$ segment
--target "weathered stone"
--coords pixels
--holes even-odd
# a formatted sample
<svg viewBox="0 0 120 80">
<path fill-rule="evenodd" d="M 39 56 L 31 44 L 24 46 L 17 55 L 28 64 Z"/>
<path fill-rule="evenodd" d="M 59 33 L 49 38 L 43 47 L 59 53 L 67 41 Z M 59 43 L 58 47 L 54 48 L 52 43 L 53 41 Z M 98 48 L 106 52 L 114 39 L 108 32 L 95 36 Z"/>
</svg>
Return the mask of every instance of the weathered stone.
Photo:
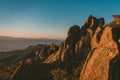
<svg viewBox="0 0 120 80">
<path fill-rule="evenodd" d="M 83 68 L 80 76 L 80 80 L 109 80 L 109 73 L 108 75 L 111 65 L 109 65 L 111 60 L 115 58 L 119 53 L 118 45 L 117 45 L 116 41 L 118 41 L 118 37 L 114 37 L 118 35 L 114 33 L 117 33 L 116 29 L 114 32 L 113 29 L 114 28 L 115 28 L 114 24 L 113 27 L 110 27 L 109 25 L 107 26 L 106 26 L 101 35 L 101 38 L 99 42 L 95 42 L 97 41 L 94 39 L 97 33 L 95 33 L 93 38 L 92 45 L 91 44 L 92 48 L 88 55 Z M 117 76 L 116 74 L 116 79 L 111 79 L 114 80 L 118 80 L 117 77 Z M 96 32 L 98 30 L 97 28 Z M 119 30 L 118 33 L 120 33 Z"/>
<path fill-rule="evenodd" d="M 113 17 L 115 21 L 116 24 L 120 24 L 120 15 L 113 15 Z"/>
</svg>

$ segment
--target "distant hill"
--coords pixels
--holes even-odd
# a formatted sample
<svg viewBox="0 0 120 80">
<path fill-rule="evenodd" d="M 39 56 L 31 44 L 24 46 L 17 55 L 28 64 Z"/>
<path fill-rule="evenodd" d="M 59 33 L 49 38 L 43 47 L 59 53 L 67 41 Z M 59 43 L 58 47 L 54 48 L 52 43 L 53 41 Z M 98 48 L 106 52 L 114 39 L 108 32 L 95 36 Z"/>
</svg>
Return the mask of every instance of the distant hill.
<svg viewBox="0 0 120 80">
<path fill-rule="evenodd" d="M 30 45 L 43 44 L 49 44 L 53 43 L 57 44 L 61 42 L 62 42 L 62 40 L 52 39 L 38 38 L 39 39 L 35 38 L 36 39 L 32 38 L 17 38 L 4 36 L 0 36 L 0 52 L 3 51 L 9 51 L 23 49 L 29 46 Z"/>
<path fill-rule="evenodd" d="M 37 51 L 38 51 L 48 46 L 46 45 L 36 44 L 38 45 L 31 45 L 28 47 L 24 49 L 11 51 L 5 52 L 0 52 L 0 69 L 1 67 L 1 66 L 10 64 L 11 63 L 15 63 L 15 62 L 23 60 L 31 56 L 34 56 L 36 52 Z"/>
</svg>

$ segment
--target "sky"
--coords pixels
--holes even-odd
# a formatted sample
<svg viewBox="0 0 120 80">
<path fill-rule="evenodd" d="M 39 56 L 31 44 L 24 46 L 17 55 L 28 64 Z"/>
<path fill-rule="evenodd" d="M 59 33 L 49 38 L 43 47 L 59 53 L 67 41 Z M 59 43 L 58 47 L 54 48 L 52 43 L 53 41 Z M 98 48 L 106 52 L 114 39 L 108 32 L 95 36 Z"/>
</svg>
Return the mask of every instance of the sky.
<svg viewBox="0 0 120 80">
<path fill-rule="evenodd" d="M 103 17 L 105 18 L 105 22 L 107 23 L 113 21 L 112 15 L 118 14 L 119 16 L 120 12 L 120 0 L 0 0 L 0 36 L 10 36 L 15 37 L 34 38 L 44 38 L 61 39 L 65 39 L 68 30 L 71 26 L 76 25 L 82 26 L 85 20 L 90 14 L 98 18 Z"/>
</svg>

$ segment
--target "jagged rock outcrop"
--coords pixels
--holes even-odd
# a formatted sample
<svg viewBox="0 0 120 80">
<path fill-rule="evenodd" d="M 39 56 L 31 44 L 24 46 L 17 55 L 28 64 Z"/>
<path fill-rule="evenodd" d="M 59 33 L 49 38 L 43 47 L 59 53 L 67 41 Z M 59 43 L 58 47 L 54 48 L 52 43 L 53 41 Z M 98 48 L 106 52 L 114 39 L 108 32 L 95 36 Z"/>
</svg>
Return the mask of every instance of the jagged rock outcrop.
<svg viewBox="0 0 120 80">
<path fill-rule="evenodd" d="M 83 26 L 74 25 L 68 30 L 67 37 L 64 42 L 58 45 L 52 44 L 48 46 L 45 47 L 39 51 L 35 57 L 30 57 L 25 60 L 13 78 L 13 80 L 17 80 L 26 79 L 33 80 L 35 76 L 36 78 L 36 80 L 40 80 L 38 79 L 45 80 L 54 80 L 52 79 L 61 80 L 78 80 L 79 77 L 79 80 L 120 80 L 119 73 L 120 75 L 120 68 L 119 70 L 120 64 L 120 18 L 119 20 L 120 16 L 118 15 L 114 15 L 114 21 L 109 23 L 110 24 L 105 24 L 104 18 L 100 18 L 98 19 L 95 17 L 91 15 L 90 15 L 85 22 Z M 62 72 L 58 73 L 58 70 L 60 71 Z M 23 77 L 25 74 L 25 78 Z M 59 79 L 59 75 L 61 75 L 60 77 Z M 52 75 L 51 73 L 52 70 Z M 78 71 L 79 69 L 79 73 Z"/>
<path fill-rule="evenodd" d="M 80 27 L 76 25 L 75 25 L 71 27 L 68 31 L 67 37 L 64 43 L 60 45 L 62 46 L 59 47 L 59 50 L 54 54 L 53 54 L 44 61 L 46 63 L 52 63 L 59 60 L 62 61 L 69 61 L 67 60 L 69 55 L 69 58 L 71 55 L 71 59 L 75 52 L 75 44 L 79 41 L 80 37 Z"/>
<path fill-rule="evenodd" d="M 47 60 L 48 56 L 50 56 L 50 55 L 55 53 L 58 49 L 59 47 L 53 43 L 48 46 L 44 48 L 38 52 L 38 58 L 42 63 L 46 58 Z"/>
<path fill-rule="evenodd" d="M 120 51 L 119 48 L 119 43 L 118 41 L 120 37 L 120 25 L 119 25 L 115 23 L 110 24 L 112 23 L 109 24 L 103 27 L 105 28 L 103 29 L 100 27 L 97 28 L 92 39 L 91 45 L 92 47 L 91 51 L 89 53 L 85 62 L 82 70 L 80 76 L 80 80 L 118 80 L 120 79 L 118 75 L 117 75 L 119 72 L 119 69 L 118 72 L 114 71 L 118 69 L 114 69 L 113 69 L 113 67 L 111 72 L 111 67 L 112 66 L 116 67 L 115 66 L 118 64 L 119 59 L 117 59 L 118 61 L 113 62 L 111 63 L 111 59 L 113 61 L 114 58 L 118 56 Z M 113 77 L 110 74 L 114 74 Z M 113 64 L 115 65 L 111 65 L 112 63 Z M 112 73 L 112 72 L 113 71 L 115 73 Z M 117 63 L 117 64 L 114 64 L 116 63 Z"/>
<path fill-rule="evenodd" d="M 67 61 L 65 62 L 71 61 L 71 58 L 72 60 L 74 55 L 75 57 L 75 47 L 76 43 L 80 40 L 80 36 L 81 32 L 80 27 L 76 25 L 75 25 L 71 27 L 68 32 L 68 36 L 65 41 L 64 46 L 64 50 L 61 56 L 62 61 Z"/>
<path fill-rule="evenodd" d="M 99 27 L 103 26 L 105 22 L 104 19 L 105 18 L 100 18 L 98 19 L 95 17 L 91 15 L 87 18 L 87 19 L 84 24 L 81 28 L 81 33 L 82 31 L 81 36 L 81 37 L 79 41 L 77 42 L 76 46 L 75 50 L 76 48 L 76 53 L 80 55 L 78 55 L 79 57 L 79 59 L 81 62 L 85 60 L 87 55 L 90 51 L 92 47 L 91 44 L 92 40 L 94 36 L 93 37 L 94 33 L 97 33 L 96 29 Z"/>
<path fill-rule="evenodd" d="M 90 51 L 91 47 L 90 44 L 91 46 L 91 39 L 95 31 L 98 26 L 104 25 L 104 19 L 102 18 L 98 19 L 95 17 L 91 15 L 87 18 L 87 19 L 83 26 L 80 28 L 79 26 L 75 25 L 71 27 L 68 31 L 67 37 L 65 41 L 62 46 L 58 48 L 60 49 L 54 54 L 53 54 L 44 61 L 46 63 L 51 63 L 56 61 L 59 60 L 67 62 L 71 62 L 74 61 L 74 63 L 76 59 L 80 59 L 81 62 L 84 58 L 85 59 L 86 56 L 89 51 Z M 78 60 L 77 61 L 78 63 Z"/>
<path fill-rule="evenodd" d="M 95 17 L 91 15 L 90 15 L 85 22 L 81 29 L 82 29 L 83 34 L 81 35 L 85 35 L 86 32 L 88 32 L 92 35 L 91 36 L 95 33 L 94 32 L 98 26 L 103 25 L 104 25 L 105 21 L 104 22 L 104 18 L 100 18 L 98 19 Z"/>
<path fill-rule="evenodd" d="M 120 24 L 120 15 L 113 15 L 114 20 L 116 24 Z"/>
</svg>

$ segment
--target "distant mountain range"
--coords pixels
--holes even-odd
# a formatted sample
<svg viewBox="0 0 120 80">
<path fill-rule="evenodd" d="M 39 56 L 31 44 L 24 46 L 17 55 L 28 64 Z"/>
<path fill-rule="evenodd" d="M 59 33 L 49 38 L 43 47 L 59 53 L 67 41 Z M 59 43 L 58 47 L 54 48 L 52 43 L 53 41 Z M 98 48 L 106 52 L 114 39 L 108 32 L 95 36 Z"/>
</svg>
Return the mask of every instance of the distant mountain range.
<svg viewBox="0 0 120 80">
<path fill-rule="evenodd" d="M 61 42 L 62 42 L 62 40 L 54 39 L 39 38 L 17 38 L 5 36 L 0 36 L 0 52 L 3 51 L 9 51 L 23 49 L 31 45 L 42 44 L 48 44 L 53 43 L 57 44 Z"/>
</svg>

